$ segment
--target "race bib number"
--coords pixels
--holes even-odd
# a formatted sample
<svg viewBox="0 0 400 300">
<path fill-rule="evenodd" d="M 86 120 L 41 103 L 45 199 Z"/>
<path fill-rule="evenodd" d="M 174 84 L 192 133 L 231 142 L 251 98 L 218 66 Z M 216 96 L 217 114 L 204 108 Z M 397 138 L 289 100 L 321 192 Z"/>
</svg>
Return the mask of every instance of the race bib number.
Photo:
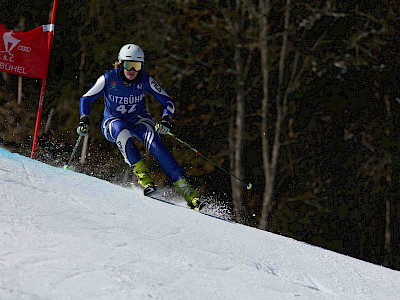
<svg viewBox="0 0 400 300">
<path fill-rule="evenodd" d="M 134 112 L 136 108 L 136 104 L 132 105 L 120 105 L 115 109 L 118 111 L 122 114 L 130 113 Z"/>
</svg>

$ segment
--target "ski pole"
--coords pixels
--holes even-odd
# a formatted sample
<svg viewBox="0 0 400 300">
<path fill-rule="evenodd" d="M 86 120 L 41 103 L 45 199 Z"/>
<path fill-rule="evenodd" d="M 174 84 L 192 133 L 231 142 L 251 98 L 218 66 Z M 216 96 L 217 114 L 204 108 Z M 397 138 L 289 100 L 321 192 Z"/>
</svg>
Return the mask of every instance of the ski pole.
<svg viewBox="0 0 400 300">
<path fill-rule="evenodd" d="M 70 169 L 69 167 L 71 162 L 78 147 L 81 139 L 82 137 L 80 134 L 79 137 L 76 142 L 75 146 L 72 153 L 67 165 L 64 166 L 64 170 L 65 169 L 69 170 Z"/>
<path fill-rule="evenodd" d="M 175 136 L 173 133 L 169 132 L 168 133 L 169 135 L 173 137 L 179 142 L 185 145 L 191 150 L 208 161 L 209 162 L 227 174 L 235 178 L 245 185 L 249 191 L 252 187 L 252 185 L 253 184 L 244 182 L 243 180 L 239 178 L 235 175 L 229 172 L 214 162 L 213 161 L 202 154 L 197 150 L 185 142 Z"/>
</svg>

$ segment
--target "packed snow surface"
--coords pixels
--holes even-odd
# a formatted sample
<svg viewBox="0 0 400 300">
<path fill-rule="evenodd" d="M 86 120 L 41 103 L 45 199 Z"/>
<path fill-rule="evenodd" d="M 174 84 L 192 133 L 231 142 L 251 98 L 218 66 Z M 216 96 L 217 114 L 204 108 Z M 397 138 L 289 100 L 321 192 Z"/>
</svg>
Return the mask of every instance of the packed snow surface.
<svg viewBox="0 0 400 300">
<path fill-rule="evenodd" d="M 0 149 L 0 299 L 247 299 L 400 299 L 400 272 L 368 263 L 274 234 L 246 226 L 228 222 L 177 206 L 169 205 L 144 196 L 138 187 L 127 188 L 71 171 L 49 166 L 40 162 Z"/>
</svg>

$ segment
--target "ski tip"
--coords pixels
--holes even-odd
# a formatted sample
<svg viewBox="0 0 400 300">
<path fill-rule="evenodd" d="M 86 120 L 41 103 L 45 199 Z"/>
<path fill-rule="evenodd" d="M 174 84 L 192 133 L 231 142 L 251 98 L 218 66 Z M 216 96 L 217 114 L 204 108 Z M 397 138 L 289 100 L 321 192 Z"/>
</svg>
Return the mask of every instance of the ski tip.
<svg viewBox="0 0 400 300">
<path fill-rule="evenodd" d="M 64 165 L 63 169 L 64 168 L 66 170 L 70 170 L 70 167 L 68 165 Z"/>
<path fill-rule="evenodd" d="M 144 190 L 144 196 L 149 196 L 155 192 L 156 192 L 157 188 L 158 187 L 154 185 L 151 185 L 147 186 Z"/>
</svg>

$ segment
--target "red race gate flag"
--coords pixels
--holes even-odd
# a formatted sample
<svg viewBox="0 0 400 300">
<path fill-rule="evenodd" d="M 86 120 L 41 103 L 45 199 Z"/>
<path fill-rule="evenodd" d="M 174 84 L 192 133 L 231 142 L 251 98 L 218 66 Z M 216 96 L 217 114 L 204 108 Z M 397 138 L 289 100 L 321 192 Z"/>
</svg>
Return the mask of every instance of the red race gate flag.
<svg viewBox="0 0 400 300">
<path fill-rule="evenodd" d="M 8 29 L 1 24 L 0 25 L 0 71 L 23 76 L 38 78 L 45 78 L 47 75 L 47 71 L 50 51 L 49 48 L 49 36 L 55 25 L 43 25 L 35 29 L 25 32 L 16 32 Z"/>
<path fill-rule="evenodd" d="M 35 29 L 25 32 L 16 32 L 9 30 L 0 23 L 0 71 L 29 77 L 42 78 L 42 85 L 41 90 L 34 136 L 31 157 L 33 160 L 35 153 L 37 144 L 40 121 L 47 78 L 47 71 L 49 63 L 50 50 L 52 41 L 57 3 L 57 0 L 54 0 L 50 25 L 43 25 Z"/>
</svg>

